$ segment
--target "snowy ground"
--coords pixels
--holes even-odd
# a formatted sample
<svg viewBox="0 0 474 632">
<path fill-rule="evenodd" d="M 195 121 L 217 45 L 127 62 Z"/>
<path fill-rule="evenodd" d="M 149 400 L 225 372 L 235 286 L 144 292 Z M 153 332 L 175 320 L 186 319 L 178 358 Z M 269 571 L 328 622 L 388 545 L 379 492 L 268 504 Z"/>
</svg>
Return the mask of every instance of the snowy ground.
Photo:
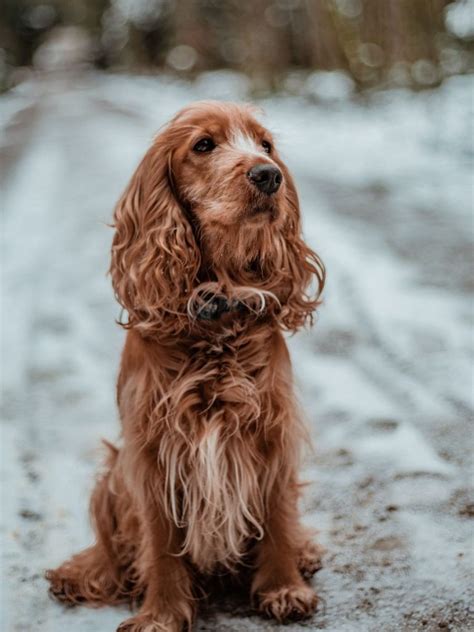
<svg viewBox="0 0 474 632">
<path fill-rule="evenodd" d="M 390 91 L 367 102 L 337 101 L 326 106 L 286 96 L 263 101 L 268 124 L 279 134 L 284 155 L 294 172 L 302 196 L 306 237 L 325 259 L 330 276 L 317 327 L 290 340 L 298 382 L 316 446 L 303 475 L 310 481 L 304 504 L 306 521 L 320 529 L 320 539 L 327 549 L 324 568 L 313 580 L 324 604 L 311 622 L 285 627 L 332 632 L 474 630 L 474 614 L 469 609 L 472 574 L 472 521 L 474 505 L 470 489 L 472 350 L 472 198 L 471 159 L 472 81 L 454 77 L 437 92 L 416 94 Z M 2 629 L 8 632 L 111 632 L 128 613 L 117 610 L 65 610 L 48 599 L 42 573 L 91 541 L 86 506 L 97 463 L 100 437 L 116 438 L 118 430 L 113 387 L 124 333 L 113 323 L 119 312 L 106 277 L 111 231 L 107 226 L 114 203 L 157 127 L 186 102 L 203 97 L 242 98 L 243 86 L 224 77 L 203 77 L 193 86 L 149 78 L 130 78 L 92 74 L 61 79 L 50 77 L 28 82 L 1 99 L 4 125 L 0 177 L 4 186 L 3 343 L 3 415 L 1 463 L 2 499 Z M 213 631 L 272 630 L 279 626 L 256 617 L 245 605 L 231 599 L 216 606 L 198 621 L 196 629 Z"/>
</svg>

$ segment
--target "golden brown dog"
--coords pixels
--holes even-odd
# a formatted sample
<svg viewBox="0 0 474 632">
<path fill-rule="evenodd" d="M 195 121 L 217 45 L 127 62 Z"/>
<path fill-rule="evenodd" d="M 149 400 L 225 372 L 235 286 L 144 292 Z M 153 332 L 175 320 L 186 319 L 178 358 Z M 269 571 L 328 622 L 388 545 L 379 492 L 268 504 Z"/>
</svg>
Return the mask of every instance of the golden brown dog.
<svg viewBox="0 0 474 632">
<path fill-rule="evenodd" d="M 260 611 L 281 620 L 311 615 L 318 599 L 306 580 L 319 566 L 319 551 L 300 522 L 298 512 L 298 459 L 304 432 L 293 393 L 290 361 L 282 330 L 294 331 L 310 320 L 326 278 L 320 258 L 302 241 L 298 198 L 291 176 L 277 153 L 272 137 L 255 119 L 250 107 L 206 101 L 185 108 L 162 130 L 138 167 L 115 210 L 111 273 L 115 294 L 128 315 L 126 344 L 123 353 L 117 391 L 124 443 L 118 450 L 110 445 L 106 471 L 98 481 L 90 503 L 97 543 L 47 574 L 53 595 L 66 603 L 111 604 L 127 601 L 141 604 L 140 612 L 118 628 L 134 632 L 179 631 L 191 626 L 195 615 L 198 579 L 226 569 L 237 574 L 245 561 L 253 570 L 251 593 Z M 312 296 L 307 289 L 313 280 L 315 286 Z"/>
</svg>

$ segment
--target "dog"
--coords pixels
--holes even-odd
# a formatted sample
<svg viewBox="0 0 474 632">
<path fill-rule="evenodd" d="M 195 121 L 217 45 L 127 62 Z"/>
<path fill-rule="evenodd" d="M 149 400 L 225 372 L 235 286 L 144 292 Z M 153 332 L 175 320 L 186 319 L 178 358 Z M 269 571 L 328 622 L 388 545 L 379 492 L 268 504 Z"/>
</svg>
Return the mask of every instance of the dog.
<svg viewBox="0 0 474 632">
<path fill-rule="evenodd" d="M 196 616 L 200 579 L 225 572 L 235 575 L 250 568 L 250 594 L 259 611 L 280 621 L 311 616 L 317 606 L 317 596 L 307 581 L 320 566 L 320 550 L 300 521 L 297 504 L 300 493 L 298 462 L 306 434 L 293 390 L 290 359 L 283 332 L 293 332 L 311 321 L 325 283 L 324 263 L 302 240 L 298 197 L 293 180 L 278 153 L 272 135 L 258 121 L 252 107 L 220 102 L 198 102 L 183 109 L 162 129 L 138 167 L 116 207 L 110 272 L 115 294 L 128 317 L 122 324 L 127 331 L 116 392 L 122 425 L 122 447 L 109 445 L 105 470 L 97 482 L 91 498 L 91 514 L 96 536 L 95 544 L 46 574 L 52 595 L 66 604 L 141 604 L 137 614 L 120 625 L 119 632 L 178 632 L 191 627 Z"/>
</svg>

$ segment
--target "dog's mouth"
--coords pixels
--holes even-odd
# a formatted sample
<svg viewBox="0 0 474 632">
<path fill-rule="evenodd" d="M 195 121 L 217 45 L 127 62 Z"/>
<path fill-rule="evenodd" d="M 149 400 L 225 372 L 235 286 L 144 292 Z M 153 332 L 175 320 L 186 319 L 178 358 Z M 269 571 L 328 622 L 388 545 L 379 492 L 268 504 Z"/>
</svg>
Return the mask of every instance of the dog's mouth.
<svg viewBox="0 0 474 632">
<path fill-rule="evenodd" d="M 247 215 L 247 219 L 252 223 L 260 224 L 269 222 L 271 223 L 276 222 L 279 217 L 280 213 L 278 207 L 274 204 L 264 203 L 266 202 L 260 203 L 256 202 L 250 209 Z"/>
</svg>

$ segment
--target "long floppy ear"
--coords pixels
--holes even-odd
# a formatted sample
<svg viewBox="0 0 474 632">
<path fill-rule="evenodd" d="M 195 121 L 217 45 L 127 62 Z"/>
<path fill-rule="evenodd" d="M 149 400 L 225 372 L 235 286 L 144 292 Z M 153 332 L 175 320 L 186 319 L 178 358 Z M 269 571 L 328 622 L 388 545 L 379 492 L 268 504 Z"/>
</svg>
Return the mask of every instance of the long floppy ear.
<svg viewBox="0 0 474 632">
<path fill-rule="evenodd" d="M 317 254 L 303 241 L 301 233 L 301 222 L 298 197 L 293 180 L 286 167 L 284 167 L 286 185 L 286 202 L 289 210 L 288 219 L 284 229 L 284 235 L 286 246 L 286 253 L 288 272 L 288 292 L 282 308 L 280 319 L 285 328 L 292 331 L 296 330 L 308 321 L 312 323 L 314 311 L 320 303 L 320 297 L 324 288 L 326 277 L 325 266 Z"/>
<path fill-rule="evenodd" d="M 128 322 L 124 327 L 140 329 L 144 334 L 156 331 L 164 334 L 183 329 L 187 322 L 186 308 L 187 298 L 191 291 L 200 265 L 200 255 L 191 226 L 174 195 L 171 180 L 171 156 L 164 134 L 161 135 L 143 158 L 115 209 L 114 216 L 115 234 L 113 240 L 110 272 L 115 293 L 118 300 L 128 313 Z"/>
</svg>

